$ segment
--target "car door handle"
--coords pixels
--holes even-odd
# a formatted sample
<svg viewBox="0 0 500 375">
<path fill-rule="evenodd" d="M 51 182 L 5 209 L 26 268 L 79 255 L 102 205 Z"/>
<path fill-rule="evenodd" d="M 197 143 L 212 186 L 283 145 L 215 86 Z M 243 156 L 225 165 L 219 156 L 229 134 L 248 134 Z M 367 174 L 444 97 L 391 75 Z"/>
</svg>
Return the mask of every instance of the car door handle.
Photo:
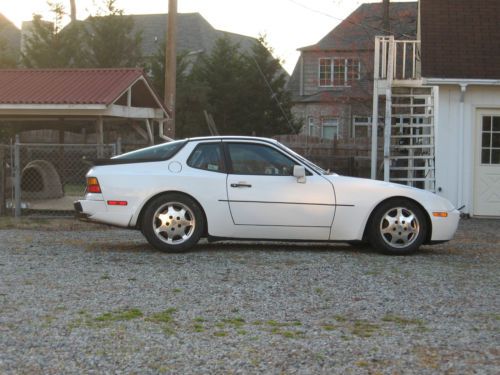
<svg viewBox="0 0 500 375">
<path fill-rule="evenodd" d="M 253 185 L 244 182 L 241 182 L 237 183 L 232 183 L 229 185 L 233 188 L 237 188 L 242 187 L 251 188 L 252 186 Z"/>
</svg>

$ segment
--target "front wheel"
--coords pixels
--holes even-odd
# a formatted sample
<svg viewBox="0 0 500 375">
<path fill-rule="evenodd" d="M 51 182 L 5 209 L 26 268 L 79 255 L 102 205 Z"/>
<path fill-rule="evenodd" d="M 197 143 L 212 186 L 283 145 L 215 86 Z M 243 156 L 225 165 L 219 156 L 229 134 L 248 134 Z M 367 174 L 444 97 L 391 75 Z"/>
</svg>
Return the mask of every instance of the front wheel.
<svg viewBox="0 0 500 375">
<path fill-rule="evenodd" d="M 402 199 L 394 199 L 383 203 L 376 209 L 370 221 L 369 234 L 369 239 L 372 246 L 376 249 L 384 253 L 394 255 L 406 255 L 417 251 L 420 246 L 424 241 L 427 235 L 428 227 L 424 212 L 419 206 L 410 200 Z"/>
<path fill-rule="evenodd" d="M 170 252 L 179 252 L 188 250 L 198 242 L 204 230 L 204 216 L 200 207 L 194 200 L 184 195 L 175 193 L 171 193 L 157 197 L 149 203 L 144 214 L 142 224 L 141 231 L 151 245 L 158 249 Z"/>
</svg>

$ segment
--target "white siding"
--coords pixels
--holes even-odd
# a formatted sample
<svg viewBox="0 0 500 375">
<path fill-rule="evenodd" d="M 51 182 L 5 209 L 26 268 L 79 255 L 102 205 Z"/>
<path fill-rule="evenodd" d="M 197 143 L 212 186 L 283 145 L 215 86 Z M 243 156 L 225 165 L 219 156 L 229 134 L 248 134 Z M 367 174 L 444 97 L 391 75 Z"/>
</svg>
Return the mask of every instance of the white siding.
<svg viewBox="0 0 500 375">
<path fill-rule="evenodd" d="M 465 94 L 463 123 L 464 129 L 463 145 L 459 145 L 460 118 L 461 114 L 460 105 L 460 88 L 456 85 L 441 85 L 439 92 L 439 107 L 436 146 L 436 187 L 438 194 L 444 196 L 457 206 L 467 205 L 463 212 L 473 214 L 474 191 L 475 137 L 476 114 L 478 109 L 500 109 L 500 86 L 468 86 Z M 459 165 L 459 152 L 463 152 L 463 166 Z M 462 173 L 463 181 L 459 181 L 459 168 L 463 168 Z M 459 197 L 459 184 L 462 184 L 462 197 Z"/>
</svg>

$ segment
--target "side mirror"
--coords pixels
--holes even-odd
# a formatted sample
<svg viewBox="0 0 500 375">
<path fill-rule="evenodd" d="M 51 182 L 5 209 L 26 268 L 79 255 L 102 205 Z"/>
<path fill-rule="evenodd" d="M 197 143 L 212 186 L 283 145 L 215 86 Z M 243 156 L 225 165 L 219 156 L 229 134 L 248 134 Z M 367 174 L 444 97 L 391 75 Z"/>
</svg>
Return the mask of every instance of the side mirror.
<svg viewBox="0 0 500 375">
<path fill-rule="evenodd" d="M 300 183 L 306 183 L 306 171 L 304 166 L 298 165 L 294 165 L 293 172 L 293 176 L 297 178 L 297 182 Z"/>
</svg>

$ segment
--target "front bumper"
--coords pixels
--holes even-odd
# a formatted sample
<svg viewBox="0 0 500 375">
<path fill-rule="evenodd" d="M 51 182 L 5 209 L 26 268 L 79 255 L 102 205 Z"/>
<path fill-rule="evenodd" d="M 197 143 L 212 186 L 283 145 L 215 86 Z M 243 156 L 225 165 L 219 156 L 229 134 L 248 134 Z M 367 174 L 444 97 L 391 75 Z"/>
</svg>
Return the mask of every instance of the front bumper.
<svg viewBox="0 0 500 375">
<path fill-rule="evenodd" d="M 444 218 L 431 216 L 432 226 L 432 235 L 431 242 L 437 242 L 448 241 L 452 239 L 458 227 L 460 219 L 460 211 L 455 209 L 448 212 L 448 216 Z"/>
</svg>

